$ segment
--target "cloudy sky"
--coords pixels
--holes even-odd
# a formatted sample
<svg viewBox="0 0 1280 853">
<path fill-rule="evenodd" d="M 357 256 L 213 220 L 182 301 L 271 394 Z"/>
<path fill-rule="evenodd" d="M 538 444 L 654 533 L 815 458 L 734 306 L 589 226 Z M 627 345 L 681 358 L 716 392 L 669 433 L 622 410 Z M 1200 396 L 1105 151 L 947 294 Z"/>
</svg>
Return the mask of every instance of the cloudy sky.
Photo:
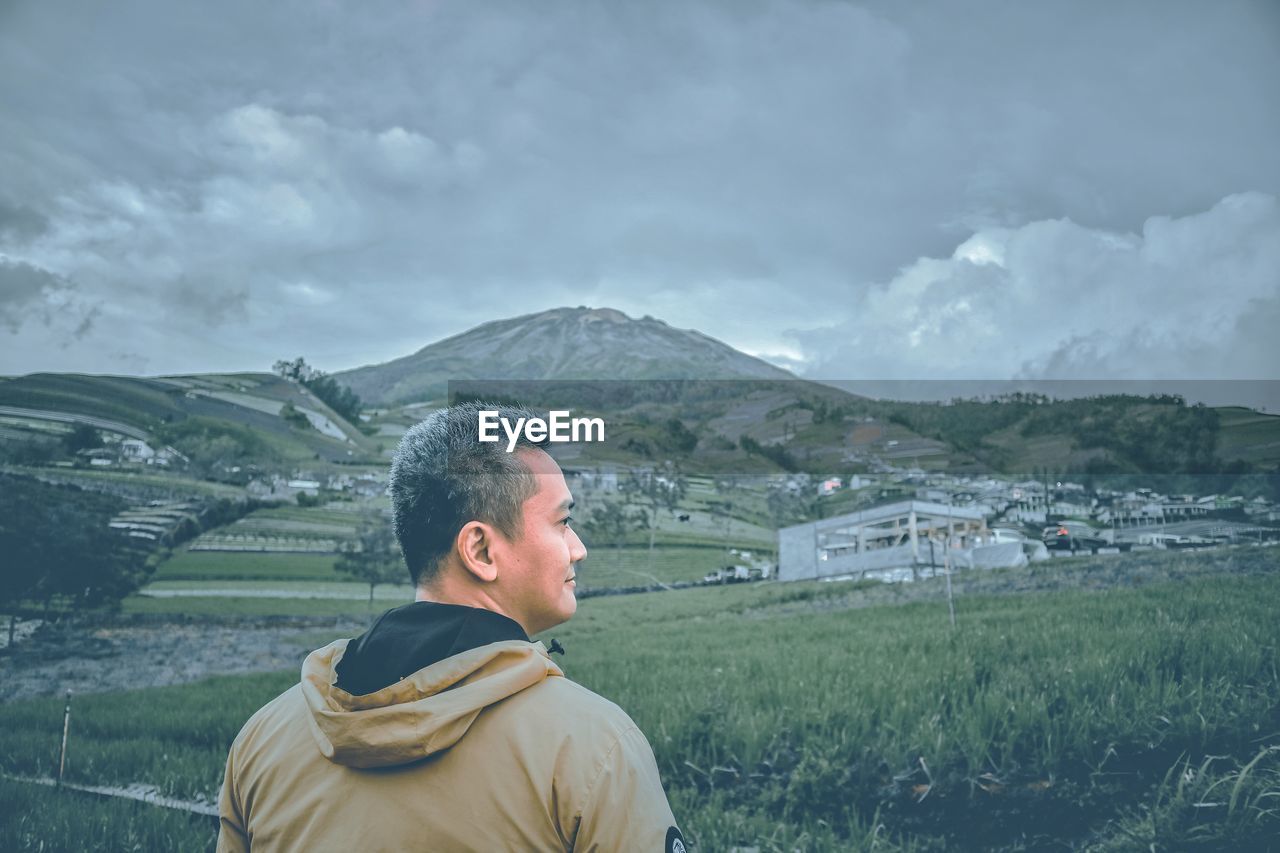
<svg viewBox="0 0 1280 853">
<path fill-rule="evenodd" d="M 64 371 L 135 373 L 258 370 L 296 354 L 329 371 L 390 359 L 485 321 L 567 305 L 608 306 L 699 330 L 805 375 L 833 378 L 1274 378 L 1280 320 L 1280 4 L 1273 2 L 877 2 L 716 0 L 576 2 L 59 2 L 0 0 L 0 374 Z"/>
</svg>

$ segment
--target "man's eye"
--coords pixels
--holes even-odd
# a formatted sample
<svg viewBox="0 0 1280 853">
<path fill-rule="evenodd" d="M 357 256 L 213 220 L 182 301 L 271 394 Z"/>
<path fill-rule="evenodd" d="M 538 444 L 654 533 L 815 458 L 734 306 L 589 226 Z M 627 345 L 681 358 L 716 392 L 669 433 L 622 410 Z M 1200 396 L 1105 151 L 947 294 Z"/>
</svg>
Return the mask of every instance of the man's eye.
<svg viewBox="0 0 1280 853">
<path fill-rule="evenodd" d="M 568 516 L 561 521 L 566 527 L 570 526 L 570 522 L 573 520 L 572 516 Z"/>
</svg>

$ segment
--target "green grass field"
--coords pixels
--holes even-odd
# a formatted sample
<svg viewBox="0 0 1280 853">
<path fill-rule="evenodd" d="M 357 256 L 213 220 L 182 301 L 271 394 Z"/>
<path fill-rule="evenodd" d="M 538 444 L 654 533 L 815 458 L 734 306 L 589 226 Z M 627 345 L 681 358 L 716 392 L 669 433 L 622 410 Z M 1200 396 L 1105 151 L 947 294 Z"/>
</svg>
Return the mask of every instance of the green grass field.
<svg viewBox="0 0 1280 853">
<path fill-rule="evenodd" d="M 174 598 L 151 598 L 143 596 L 131 596 L 122 602 L 122 613 L 162 614 L 195 617 L 207 616 L 222 617 L 315 616 L 349 616 L 364 617 L 392 606 L 391 602 L 376 599 L 371 606 L 366 595 L 351 599 L 261 598 L 215 596 Z"/>
<path fill-rule="evenodd" d="M 584 600 L 574 621 L 552 632 L 566 648 L 565 673 L 624 707 L 649 736 L 681 826 L 699 851 L 765 850 L 949 849 L 1266 850 L 1280 834 L 1280 574 L 1271 548 L 1233 555 L 1258 564 L 1246 575 L 1202 575 L 1146 586 L 960 597 L 957 629 L 950 628 L 940 585 L 919 588 L 935 598 L 856 609 L 841 607 L 847 584 L 748 585 Z M 213 794 L 230 740 L 249 713 L 295 680 L 296 673 L 219 678 L 185 686 L 82 697 L 76 702 L 68 776 L 89 783 L 147 782 L 178 797 Z M 76 796 L 28 793 L 0 786 L 0 811 L 41 814 L 52 838 L 72 838 L 100 820 L 146 849 L 169 837 L 168 849 L 201 849 L 211 842 L 210 822 L 192 818 L 184 835 L 171 813 L 122 803 L 106 817 L 78 813 Z M 63 703 L 49 698 L 0 706 L 0 767 L 11 773 L 48 774 L 56 761 Z M 0 825 L 0 849 L 37 849 L 29 821 Z"/>
<path fill-rule="evenodd" d="M 355 600 L 368 597 L 368 585 L 359 581 L 351 581 L 335 574 L 331 580 L 287 581 L 257 579 L 229 581 L 215 580 L 160 580 L 148 585 L 143 594 L 155 597 L 219 596 L 226 595 L 218 590 L 230 589 L 247 597 L 278 596 L 345 599 Z M 375 598 L 393 598 L 413 595 L 407 572 L 401 584 L 381 584 L 376 587 Z"/>
<path fill-rule="evenodd" d="M 275 580 L 335 581 L 342 578 L 333 570 L 337 557 L 330 554 L 301 554 L 279 553 L 178 551 L 174 556 L 159 565 L 152 580 Z"/>
<path fill-rule="evenodd" d="M 648 547 L 639 543 L 620 547 L 592 546 L 582 568 L 582 587 L 597 589 L 648 585 L 655 582 L 696 581 L 711 571 L 725 565 L 743 562 L 742 558 L 728 553 L 722 542 L 694 533 L 688 537 L 697 545 L 670 544 L 681 540 L 665 532 L 651 559 Z M 344 578 L 335 571 L 336 555 L 323 554 L 180 550 L 158 566 L 152 582 L 183 581 L 338 581 Z M 327 516 L 342 519 L 341 513 L 311 509 L 273 508 L 256 512 L 248 518 L 274 518 L 291 521 L 316 521 Z M 754 548 L 763 557 L 760 542 L 734 540 L 734 545 Z M 237 526 L 232 525 L 222 530 L 233 530 Z"/>
<path fill-rule="evenodd" d="M 649 585 L 654 582 L 697 581 L 713 570 L 742 560 L 727 553 L 726 549 L 720 546 L 698 547 L 664 546 L 655 547 L 651 557 L 647 547 L 594 547 L 589 550 L 588 557 L 578 569 L 579 585 L 585 589 L 594 589 Z"/>
<path fill-rule="evenodd" d="M 216 821 L 212 818 L 159 808 L 152 805 L 115 799 L 102 799 L 72 791 L 56 792 L 46 788 L 0 779 L 0 849 L 8 851 L 40 851 L 44 853 L 74 853 L 91 849 L 117 851 L 214 851 L 216 838 Z"/>
<path fill-rule="evenodd" d="M 59 482 L 64 482 L 92 490 L 117 485 L 135 492 L 147 491 L 159 494 L 169 493 L 182 496 L 237 499 L 243 497 L 243 489 L 229 485 L 186 477 L 175 474 L 156 474 L 131 471 L 109 471 L 105 470 L 57 468 L 30 468 L 33 475 Z"/>
<path fill-rule="evenodd" d="M 297 521 L 320 524 L 327 524 L 347 528 L 354 527 L 360 520 L 361 511 L 371 507 L 383 508 L 385 501 L 375 500 L 361 502 L 331 503 L 322 507 L 301 507 L 289 505 L 262 508 L 247 516 L 246 519 L 263 519 Z"/>
<path fill-rule="evenodd" d="M 1280 437 L 1277 432 L 1280 419 L 1276 415 L 1261 413 L 1241 407 L 1222 407 L 1217 410 L 1220 418 L 1221 430 L 1218 443 L 1218 455 L 1224 459 L 1240 458 L 1263 467 L 1274 466 L 1280 459 Z"/>
</svg>

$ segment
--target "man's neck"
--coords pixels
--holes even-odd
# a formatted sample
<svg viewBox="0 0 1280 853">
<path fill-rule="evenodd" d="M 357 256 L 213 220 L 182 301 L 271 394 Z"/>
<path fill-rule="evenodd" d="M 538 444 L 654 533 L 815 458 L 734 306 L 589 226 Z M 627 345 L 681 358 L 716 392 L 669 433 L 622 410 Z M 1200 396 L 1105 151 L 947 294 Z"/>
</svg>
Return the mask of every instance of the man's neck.
<svg viewBox="0 0 1280 853">
<path fill-rule="evenodd" d="M 521 621 L 507 611 L 485 588 L 473 582 L 468 583 L 446 568 L 432 582 L 416 587 L 414 600 L 479 608 L 501 614 L 519 623 Z"/>
</svg>

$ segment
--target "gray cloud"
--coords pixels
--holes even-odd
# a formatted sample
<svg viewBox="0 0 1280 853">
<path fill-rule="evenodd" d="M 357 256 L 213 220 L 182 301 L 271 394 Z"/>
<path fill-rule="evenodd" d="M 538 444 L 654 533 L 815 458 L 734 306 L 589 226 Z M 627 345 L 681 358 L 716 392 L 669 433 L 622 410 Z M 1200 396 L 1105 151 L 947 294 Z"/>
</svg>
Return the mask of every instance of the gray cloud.
<svg viewBox="0 0 1280 853">
<path fill-rule="evenodd" d="M 0 197 L 0 241 L 20 243 L 26 242 L 44 233 L 49 225 L 48 219 L 36 209 L 20 204 L 13 204 Z"/>
<path fill-rule="evenodd" d="M 968 238 L 1002 231 L 1088 276 L 1090 253 L 1112 254 L 1098 235 L 1139 235 L 1154 215 L 1179 222 L 1228 198 L 1280 194 L 1279 120 L 1268 81 L 1280 75 L 1275 4 L 945 4 L 795 0 L 581 3 L 264 4 L 233 0 L 217 11 L 132 0 L 101 16 L 92 5 L 10 3 L 0 15 L 0 167 L 9 201 L 0 210 L 0 252 L 74 282 L 102 312 L 66 350 L 48 351 L 33 330 L 18 331 L 0 370 L 92 369 L 129 339 L 128 362 L 167 371 L 261 368 L 296 352 L 330 370 L 393 357 L 491 318 L 586 302 L 659 317 L 791 363 L 843 369 L 842 340 L 869 309 L 901 298 L 917 259 L 943 259 Z M 1082 313 L 1052 349 L 1022 351 L 1020 330 L 1007 329 L 1005 371 L 1072 371 L 1125 360 L 1106 337 L 1115 329 Z M 958 353 L 925 323 L 913 347 L 892 319 L 873 344 L 885 365 L 948 366 L 963 357 L 995 370 L 982 345 Z M 999 310 L 980 295 L 1003 287 L 997 269 L 951 266 L 946 283 L 921 284 L 931 301 L 969 292 L 972 310 Z M 1198 314 L 1174 310 L 1147 347 L 1152 354 L 1195 325 Z M 1066 275 L 1026 284 L 1009 299 L 1052 301 L 1051 287 L 1075 288 Z M 1187 278 L 1168 299 L 1193 305 L 1215 281 Z M 11 209 L 45 218 L 6 229 Z M 1150 39 L 1149 20 L 1159 10 L 1162 38 Z"/>
<path fill-rule="evenodd" d="M 231 290 L 210 285 L 206 282 L 198 282 L 182 279 L 169 285 L 163 294 L 163 301 L 170 312 L 188 317 L 204 325 L 219 327 L 232 323 L 244 323 L 248 318 L 249 294 L 247 290 Z"/>
<path fill-rule="evenodd" d="M 0 254 L 0 323 L 13 333 L 17 332 L 30 317 L 35 316 L 46 326 L 52 323 L 56 310 L 66 306 L 73 296 L 74 288 L 71 283 L 48 271 L 27 263 L 12 260 Z"/>
<path fill-rule="evenodd" d="M 809 356 L 808 375 L 852 379 L 992 379 L 1157 379 L 1268 378 L 1274 375 L 1277 352 L 1274 325 L 1280 301 L 1280 204 L 1275 196 L 1253 193 L 1229 196 L 1207 211 L 1183 217 L 1151 217 L 1137 234 L 1085 228 L 1065 219 L 1033 222 L 1017 228 L 991 228 L 977 232 L 945 258 L 920 258 L 886 283 L 867 289 L 849 321 L 797 337 Z"/>
<path fill-rule="evenodd" d="M 92 330 L 94 324 L 100 313 L 100 307 L 94 306 L 83 315 L 72 334 L 75 339 L 79 340 L 85 338 Z"/>
</svg>

